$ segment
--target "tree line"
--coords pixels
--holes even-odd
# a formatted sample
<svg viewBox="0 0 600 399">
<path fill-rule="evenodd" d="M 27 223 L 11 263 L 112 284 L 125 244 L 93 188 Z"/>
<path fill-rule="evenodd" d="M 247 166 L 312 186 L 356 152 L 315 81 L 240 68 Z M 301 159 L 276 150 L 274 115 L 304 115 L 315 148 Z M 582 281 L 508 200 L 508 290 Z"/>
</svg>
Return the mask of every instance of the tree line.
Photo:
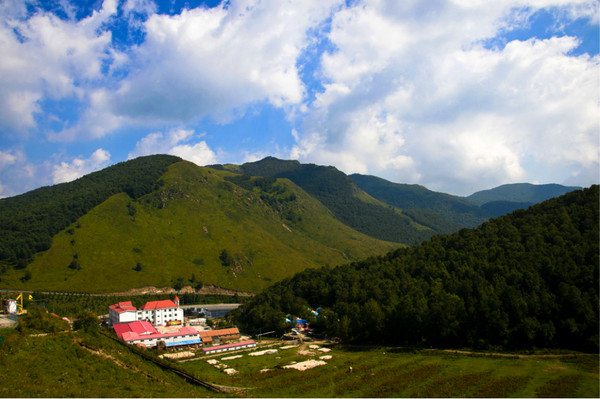
<svg viewBox="0 0 600 399">
<path fill-rule="evenodd" d="M 18 268 L 25 268 L 35 253 L 49 249 L 54 235 L 66 228 L 82 216 L 114 194 L 125 192 L 134 200 L 160 187 L 159 179 L 169 165 L 182 159 L 166 155 L 154 155 L 120 163 L 70 182 L 37 189 L 21 195 L 0 200 L 0 263 Z"/>
<path fill-rule="evenodd" d="M 434 237 L 429 241 L 416 247 L 399 249 L 384 255 L 334 268 L 311 269 L 275 284 L 247 302 L 243 310 L 233 315 L 241 326 L 250 332 L 272 328 L 282 333 L 286 329 L 285 316 L 289 314 L 307 318 L 320 333 L 341 338 L 344 342 L 495 349 L 564 348 L 598 351 L 598 267 L 599 263 L 598 226 L 598 185 L 574 192 L 487 222 L 475 229 L 464 229 L 454 234 Z M 308 309 L 321 307 L 321 314 L 316 319 Z"/>
</svg>

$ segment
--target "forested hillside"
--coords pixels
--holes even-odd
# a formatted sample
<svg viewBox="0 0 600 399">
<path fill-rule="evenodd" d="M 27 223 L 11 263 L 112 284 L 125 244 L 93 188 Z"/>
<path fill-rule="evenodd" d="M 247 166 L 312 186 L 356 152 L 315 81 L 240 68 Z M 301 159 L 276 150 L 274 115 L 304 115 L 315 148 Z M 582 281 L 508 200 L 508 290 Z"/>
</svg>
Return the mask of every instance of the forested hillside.
<svg viewBox="0 0 600 399">
<path fill-rule="evenodd" d="M 281 331 L 285 328 L 284 316 L 290 314 L 308 318 L 321 333 L 339 337 L 347 342 L 364 342 L 400 345 L 519 349 L 544 348 L 567 348 L 598 351 L 598 329 L 599 201 L 598 186 L 592 186 L 485 223 L 477 229 L 464 229 L 452 235 L 434 237 L 431 241 L 415 247 L 396 250 L 385 255 L 335 268 L 311 269 L 276 284 L 251 300 L 237 316 L 240 324 L 249 331 L 273 329 Z M 320 317 L 315 320 L 308 309 L 321 307 Z"/>
<path fill-rule="evenodd" d="M 457 231 L 464 227 L 476 227 L 488 219 L 489 215 L 476 206 L 461 198 L 449 194 L 434 192 L 420 185 L 402 184 L 395 183 L 373 176 L 354 174 L 350 176 L 358 187 L 377 199 L 401 209 L 415 220 L 430 227 L 439 233 L 449 233 Z"/>
<path fill-rule="evenodd" d="M 280 160 L 272 157 L 268 157 L 260 161 L 248 163 L 241 165 L 211 165 L 216 169 L 225 169 L 234 172 L 247 175 L 289 179 L 318 200 L 324 205 L 341 221 L 356 230 L 375 238 L 411 245 L 417 244 L 430 237 L 439 231 L 426 225 L 418 223 L 405 214 L 385 204 L 378 202 L 361 191 L 347 175 L 333 167 L 328 167 L 311 164 L 302 164 L 296 161 Z"/>
<path fill-rule="evenodd" d="M 31 260 L 32 254 L 49 249 L 53 236 L 95 207 L 116 193 L 125 192 L 134 200 L 157 188 L 159 178 L 166 170 L 168 166 L 182 159 L 166 155 L 155 155 L 117 164 L 97 172 L 92 173 L 72 182 L 43 187 L 21 195 L 0 200 L 0 262 L 19 268 L 24 268 Z"/>
</svg>

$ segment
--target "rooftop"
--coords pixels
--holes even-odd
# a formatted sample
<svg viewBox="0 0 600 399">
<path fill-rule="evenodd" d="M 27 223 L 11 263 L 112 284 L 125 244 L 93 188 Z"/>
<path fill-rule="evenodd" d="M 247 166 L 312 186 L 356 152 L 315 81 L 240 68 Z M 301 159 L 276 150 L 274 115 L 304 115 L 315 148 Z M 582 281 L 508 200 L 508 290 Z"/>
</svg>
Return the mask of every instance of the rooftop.
<svg viewBox="0 0 600 399">
<path fill-rule="evenodd" d="M 187 335 L 198 335 L 198 331 L 191 327 L 184 327 L 175 332 L 163 333 L 158 332 L 151 323 L 144 321 L 135 321 L 137 322 L 123 323 L 118 323 L 113 326 L 117 336 L 125 341 L 132 341 L 140 339 L 157 339 L 182 336 Z"/>
<path fill-rule="evenodd" d="M 141 310 L 150 310 L 159 309 L 172 308 L 176 308 L 178 307 L 173 301 L 169 300 L 161 300 L 157 301 L 152 301 L 148 302 L 141 307 Z"/>
<path fill-rule="evenodd" d="M 131 301 L 126 301 L 124 302 L 120 302 L 116 304 L 112 305 L 109 306 L 109 308 L 114 310 L 118 312 L 118 313 L 122 313 L 128 311 L 137 311 L 136 307 L 133 306 Z"/>
</svg>

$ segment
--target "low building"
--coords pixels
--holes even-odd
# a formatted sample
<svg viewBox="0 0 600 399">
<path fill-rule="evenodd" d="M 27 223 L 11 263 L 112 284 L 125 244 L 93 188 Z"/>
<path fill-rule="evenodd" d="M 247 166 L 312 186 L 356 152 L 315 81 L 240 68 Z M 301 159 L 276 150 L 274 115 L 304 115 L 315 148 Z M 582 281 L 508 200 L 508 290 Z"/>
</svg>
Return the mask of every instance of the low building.
<svg viewBox="0 0 600 399">
<path fill-rule="evenodd" d="M 131 344 L 140 344 L 146 347 L 156 347 L 160 341 L 164 342 L 166 347 L 189 346 L 202 346 L 202 340 L 199 335 L 198 331 L 191 327 L 183 327 L 176 332 L 166 333 L 159 333 L 150 322 L 144 321 L 136 321 L 134 322 L 117 324 L 113 325 L 115 331 L 118 337 Z"/>
<path fill-rule="evenodd" d="M 234 340 L 240 338 L 240 334 L 238 328 L 229 328 L 225 329 L 213 330 L 200 331 L 199 334 L 203 341 L 204 345 L 209 345 L 214 343 L 218 343 L 224 341 Z"/>
<path fill-rule="evenodd" d="M 127 323 L 132 322 L 137 320 L 137 309 L 133 306 L 131 301 L 127 301 L 125 302 L 120 302 L 116 304 L 109 306 L 109 320 L 111 325 L 119 323 Z"/>
<path fill-rule="evenodd" d="M 247 341 L 242 342 L 219 345 L 203 348 L 203 351 L 205 355 L 225 352 L 243 349 L 251 348 L 256 347 L 255 341 L 251 340 Z"/>
</svg>

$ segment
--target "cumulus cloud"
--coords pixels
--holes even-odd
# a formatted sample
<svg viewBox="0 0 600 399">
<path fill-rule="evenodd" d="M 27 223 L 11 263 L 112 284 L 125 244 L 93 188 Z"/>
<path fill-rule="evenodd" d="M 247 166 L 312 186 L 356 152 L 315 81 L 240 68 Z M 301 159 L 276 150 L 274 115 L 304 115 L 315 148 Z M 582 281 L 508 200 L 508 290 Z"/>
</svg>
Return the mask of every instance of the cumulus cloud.
<svg viewBox="0 0 600 399">
<path fill-rule="evenodd" d="M 40 103 L 44 98 L 59 99 L 84 95 L 86 83 L 102 77 L 102 64 L 110 57 L 111 33 L 98 29 L 117 12 L 117 0 L 105 0 L 101 9 L 86 18 L 79 21 L 61 19 L 52 13 L 38 11 L 26 19 L 24 9 L 16 8 L 9 3 L 3 5 L 2 11 L 7 11 L 0 19 L 0 45 L 3 50 L 0 59 L 0 131 L 20 134 L 36 126 L 35 115 L 41 111 Z"/>
<path fill-rule="evenodd" d="M 75 158 L 70 162 L 62 162 L 58 165 L 54 166 L 52 174 L 52 181 L 54 184 L 68 182 L 90 173 L 101 169 L 109 165 L 110 157 L 110 153 L 107 151 L 100 148 L 93 153 L 88 159 Z"/>
<path fill-rule="evenodd" d="M 122 81 L 111 102 L 113 113 L 137 120 L 151 120 L 184 123 L 208 117 L 223 124 L 242 115 L 249 104 L 266 101 L 279 108 L 301 103 L 306 89 L 298 74 L 297 59 L 309 42 L 306 31 L 329 16 L 332 8 L 340 1 L 313 0 L 300 2 L 273 0 L 234 0 L 213 8 L 184 9 L 179 15 L 151 15 L 144 24 L 145 40 L 134 52 L 133 72 Z"/>
<path fill-rule="evenodd" d="M 436 3 L 436 7 L 419 1 L 374 1 L 358 2 L 333 15 L 329 37 L 335 49 L 324 53 L 321 59 L 321 72 L 327 82 L 310 107 L 302 128 L 296 134 L 296 147 L 291 151 L 292 156 L 313 162 L 339 165 L 344 171 L 377 174 L 402 182 L 417 182 L 442 191 L 462 194 L 504 183 L 557 177 L 534 175 L 545 166 L 562 170 L 562 178 L 598 167 L 598 70 L 600 58 L 587 55 L 574 56 L 570 53 L 580 44 L 576 38 L 560 35 L 544 40 L 535 39 L 510 41 L 503 47 L 486 48 L 486 40 L 519 26 L 541 6 L 563 6 L 562 1 L 528 2 L 481 2 L 461 1 Z M 558 9 L 589 16 L 592 3 L 576 1 Z"/>
<path fill-rule="evenodd" d="M 217 162 L 217 156 L 209 147 L 205 141 L 201 141 L 191 142 L 198 139 L 201 135 L 196 135 L 193 130 L 179 129 L 173 129 L 166 133 L 156 132 L 147 135 L 137 142 L 134 150 L 129 155 L 129 159 L 144 155 L 159 154 L 165 154 L 175 155 L 201 166 L 209 164 L 213 164 Z"/>
</svg>

